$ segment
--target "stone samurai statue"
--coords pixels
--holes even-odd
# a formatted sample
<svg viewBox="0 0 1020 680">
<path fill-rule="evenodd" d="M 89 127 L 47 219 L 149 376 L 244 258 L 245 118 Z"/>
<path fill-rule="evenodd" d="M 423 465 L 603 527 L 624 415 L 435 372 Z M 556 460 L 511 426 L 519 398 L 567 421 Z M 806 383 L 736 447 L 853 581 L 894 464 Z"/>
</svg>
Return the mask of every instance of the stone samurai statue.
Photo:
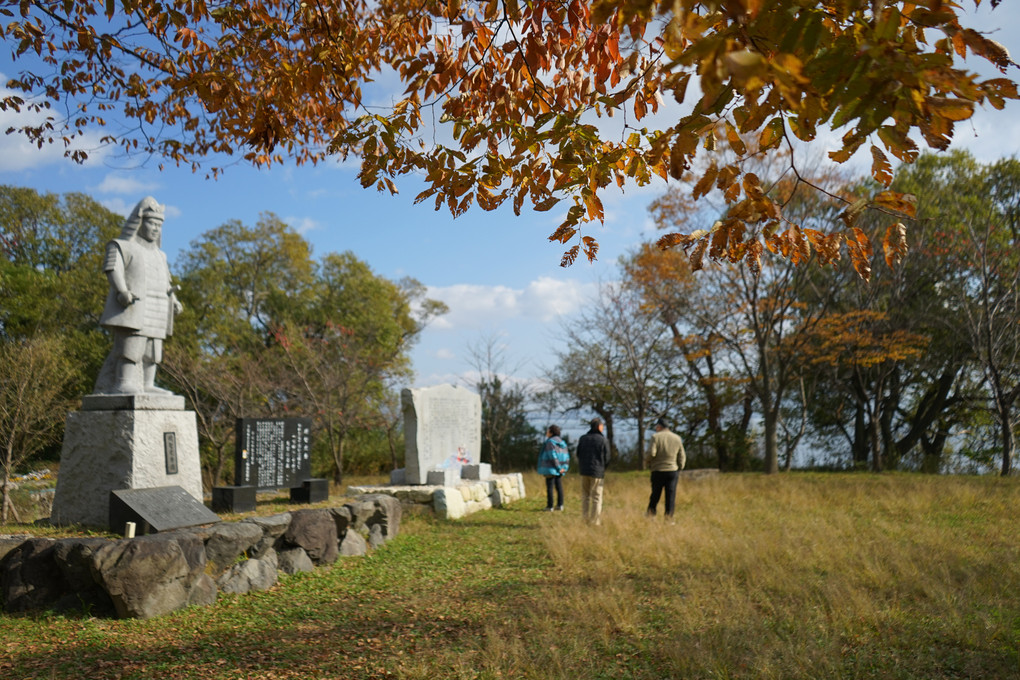
<svg viewBox="0 0 1020 680">
<path fill-rule="evenodd" d="M 113 347 L 98 376 L 95 389 L 96 394 L 147 394 L 166 395 L 172 393 L 154 386 L 156 370 L 162 359 L 162 341 L 172 334 L 174 317 L 182 308 L 175 295 L 165 254 L 161 249 L 161 237 L 165 206 L 159 205 L 153 197 L 145 197 L 137 204 L 125 223 L 120 236 L 107 244 L 103 268 L 110 286 L 100 323 L 113 333 Z"/>
</svg>

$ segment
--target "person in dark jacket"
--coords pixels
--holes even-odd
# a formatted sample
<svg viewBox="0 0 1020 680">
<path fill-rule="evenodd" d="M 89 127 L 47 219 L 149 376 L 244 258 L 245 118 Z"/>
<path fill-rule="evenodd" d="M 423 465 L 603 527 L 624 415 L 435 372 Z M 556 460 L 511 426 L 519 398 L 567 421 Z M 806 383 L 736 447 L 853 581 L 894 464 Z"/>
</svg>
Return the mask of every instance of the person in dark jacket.
<svg viewBox="0 0 1020 680">
<path fill-rule="evenodd" d="M 608 441 L 603 435 L 604 425 L 599 417 L 590 421 L 590 430 L 579 439 L 576 454 L 578 460 L 582 491 L 582 511 L 585 522 L 599 526 L 601 516 L 605 471 L 610 459 L 610 451 Z"/>
</svg>

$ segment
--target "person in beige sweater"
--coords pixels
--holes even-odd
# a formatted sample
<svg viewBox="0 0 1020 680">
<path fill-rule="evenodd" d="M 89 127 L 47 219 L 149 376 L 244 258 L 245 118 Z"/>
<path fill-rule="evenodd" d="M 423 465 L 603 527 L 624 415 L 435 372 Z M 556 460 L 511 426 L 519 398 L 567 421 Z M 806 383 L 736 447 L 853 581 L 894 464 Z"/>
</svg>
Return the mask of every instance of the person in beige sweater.
<svg viewBox="0 0 1020 680">
<path fill-rule="evenodd" d="M 667 519 L 672 519 L 675 507 L 675 500 L 679 471 L 685 467 L 686 456 L 681 437 L 669 429 L 664 419 L 658 418 L 646 461 L 651 471 L 651 493 L 646 515 L 655 516 L 660 497 L 665 490 L 665 515 Z"/>
</svg>

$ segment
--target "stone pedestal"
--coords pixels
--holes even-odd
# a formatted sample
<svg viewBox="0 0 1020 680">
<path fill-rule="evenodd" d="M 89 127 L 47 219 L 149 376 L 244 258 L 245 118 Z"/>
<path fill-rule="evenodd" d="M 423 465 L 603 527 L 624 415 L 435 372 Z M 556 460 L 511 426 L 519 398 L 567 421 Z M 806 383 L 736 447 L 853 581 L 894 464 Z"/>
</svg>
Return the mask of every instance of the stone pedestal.
<svg viewBox="0 0 1020 680">
<path fill-rule="evenodd" d="M 223 486 L 212 488 L 212 508 L 213 512 L 242 513 L 254 512 L 257 506 L 256 486 Z"/>
<path fill-rule="evenodd" d="M 488 480 L 492 478 L 491 464 L 485 463 L 481 463 L 476 465 L 464 465 L 461 472 L 463 479 L 467 480 L 482 481 Z"/>
<path fill-rule="evenodd" d="M 184 397 L 139 395 L 121 396 L 89 395 L 83 399 L 83 410 L 67 414 L 60 467 L 50 521 L 56 525 L 77 524 L 106 527 L 109 521 L 109 491 L 172 486 L 180 486 L 201 503 L 203 496 L 195 414 L 184 410 Z"/>
<path fill-rule="evenodd" d="M 328 500 L 329 496 L 329 480 L 322 478 L 315 478 L 304 480 L 300 487 L 294 487 L 290 488 L 290 501 L 293 503 L 316 503 Z"/>
<path fill-rule="evenodd" d="M 434 486 L 456 486 L 459 482 L 461 477 L 459 468 L 445 468 L 430 470 L 427 474 L 427 484 Z"/>
</svg>

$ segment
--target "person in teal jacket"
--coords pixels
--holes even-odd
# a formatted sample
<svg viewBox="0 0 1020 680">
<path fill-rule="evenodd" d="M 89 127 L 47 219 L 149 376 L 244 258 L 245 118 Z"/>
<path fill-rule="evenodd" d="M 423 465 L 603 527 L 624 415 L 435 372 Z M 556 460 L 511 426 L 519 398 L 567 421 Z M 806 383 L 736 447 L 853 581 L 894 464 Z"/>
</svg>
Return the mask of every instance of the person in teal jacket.
<svg viewBox="0 0 1020 680">
<path fill-rule="evenodd" d="M 546 432 L 546 438 L 538 459 L 537 472 L 545 477 L 546 482 L 547 500 L 546 511 L 563 511 L 564 505 L 562 479 L 569 467 L 569 453 L 566 443 L 560 438 L 561 430 L 557 425 L 550 425 Z M 553 505 L 554 497 L 553 492 L 555 487 L 557 506 Z"/>
</svg>

